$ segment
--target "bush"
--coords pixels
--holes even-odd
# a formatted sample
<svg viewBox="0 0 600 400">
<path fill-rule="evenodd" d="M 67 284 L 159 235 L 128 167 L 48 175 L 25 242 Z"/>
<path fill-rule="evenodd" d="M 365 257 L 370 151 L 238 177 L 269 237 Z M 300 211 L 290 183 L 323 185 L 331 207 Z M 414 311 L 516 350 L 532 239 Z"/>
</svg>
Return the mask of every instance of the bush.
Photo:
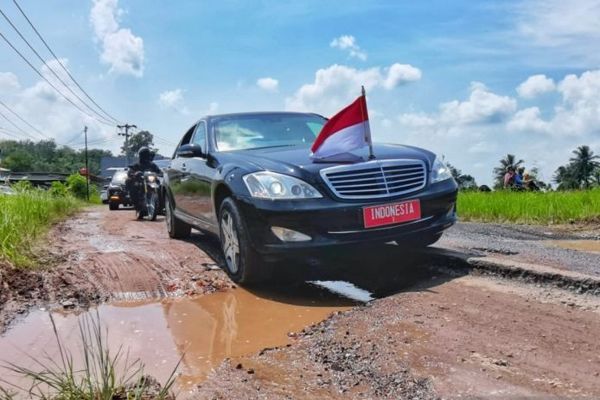
<svg viewBox="0 0 600 400">
<path fill-rule="evenodd" d="M 26 192 L 20 192 L 15 195 L 5 196 L 0 196 L 0 261 L 8 260 L 18 267 L 33 266 L 35 261 L 34 249 L 35 245 L 35 240 L 43 234 L 51 224 L 79 210 L 83 204 L 72 196 L 55 197 L 48 192 L 41 190 L 30 190 Z"/>
<path fill-rule="evenodd" d="M 12 188 L 17 192 L 21 193 L 28 192 L 33 190 L 33 187 L 30 181 L 26 180 L 22 180 L 12 185 Z"/>
<path fill-rule="evenodd" d="M 52 182 L 49 192 L 52 196 L 57 197 L 65 197 L 69 195 L 69 189 L 66 185 L 61 182 L 55 181 L 56 182 Z"/>
<path fill-rule="evenodd" d="M 86 178 L 78 173 L 70 175 L 67 179 L 67 186 L 69 190 L 72 195 L 79 199 L 83 199 L 83 200 L 87 199 L 87 183 Z"/>
</svg>

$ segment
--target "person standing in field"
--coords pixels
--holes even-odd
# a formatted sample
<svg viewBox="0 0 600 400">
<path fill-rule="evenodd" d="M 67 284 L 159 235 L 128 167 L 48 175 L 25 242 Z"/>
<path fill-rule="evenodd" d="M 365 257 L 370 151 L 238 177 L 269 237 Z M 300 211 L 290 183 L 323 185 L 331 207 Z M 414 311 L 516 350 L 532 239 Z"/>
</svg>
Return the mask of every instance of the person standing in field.
<svg viewBox="0 0 600 400">
<path fill-rule="evenodd" d="M 509 189 L 513 187 L 514 185 L 515 175 L 515 171 L 514 167 L 510 166 L 512 167 L 508 167 L 507 171 L 504 176 L 504 189 Z"/>
<path fill-rule="evenodd" d="M 523 167 L 519 167 L 514 175 L 514 188 L 517 190 L 523 190 L 523 180 L 525 168 Z"/>
</svg>

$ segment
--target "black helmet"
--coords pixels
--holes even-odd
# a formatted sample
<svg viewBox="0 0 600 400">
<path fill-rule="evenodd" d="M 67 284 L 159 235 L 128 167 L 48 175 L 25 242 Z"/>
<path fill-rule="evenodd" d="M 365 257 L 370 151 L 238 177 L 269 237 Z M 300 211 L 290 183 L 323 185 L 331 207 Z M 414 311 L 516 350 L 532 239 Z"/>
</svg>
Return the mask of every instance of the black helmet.
<svg viewBox="0 0 600 400">
<path fill-rule="evenodd" d="M 143 146 L 138 150 L 138 154 L 139 162 L 141 163 L 145 163 L 151 161 L 151 152 L 149 148 L 145 146 Z"/>
</svg>

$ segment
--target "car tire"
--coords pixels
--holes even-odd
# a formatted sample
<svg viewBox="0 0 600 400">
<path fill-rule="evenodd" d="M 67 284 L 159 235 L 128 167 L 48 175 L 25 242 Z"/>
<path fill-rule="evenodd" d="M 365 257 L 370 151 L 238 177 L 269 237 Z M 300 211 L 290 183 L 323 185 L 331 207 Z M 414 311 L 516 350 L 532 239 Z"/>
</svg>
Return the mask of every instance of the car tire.
<svg viewBox="0 0 600 400">
<path fill-rule="evenodd" d="M 234 282 L 241 284 L 247 284 L 263 282 L 270 277 L 270 273 L 269 264 L 267 264 L 251 245 L 248 232 L 238 207 L 233 199 L 229 197 L 222 201 L 219 211 L 219 223 L 221 247 L 225 258 L 225 271 Z"/>
<path fill-rule="evenodd" d="M 178 239 L 183 239 L 188 238 L 191 234 L 191 226 L 183 221 L 182 221 L 176 217 L 174 212 L 173 205 L 171 198 L 166 194 L 165 199 L 166 221 L 168 233 L 171 238 Z"/>
<path fill-rule="evenodd" d="M 113 211 L 118 210 L 119 206 L 119 205 L 118 203 L 110 202 L 109 202 L 109 210 Z"/>
</svg>

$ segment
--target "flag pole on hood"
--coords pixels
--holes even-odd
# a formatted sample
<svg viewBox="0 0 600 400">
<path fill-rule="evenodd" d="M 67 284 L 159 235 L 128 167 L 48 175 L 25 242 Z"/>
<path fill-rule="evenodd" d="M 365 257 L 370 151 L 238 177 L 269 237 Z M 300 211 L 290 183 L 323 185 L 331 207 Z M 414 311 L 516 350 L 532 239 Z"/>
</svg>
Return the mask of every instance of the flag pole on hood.
<svg viewBox="0 0 600 400">
<path fill-rule="evenodd" d="M 369 160 L 371 160 L 375 159 L 375 157 L 373 151 L 373 147 L 370 129 L 370 126 L 368 118 L 363 120 L 365 136 L 365 140 L 368 144 L 369 150 Z M 366 114 L 366 110 L 363 110 L 363 104 L 365 108 L 366 106 L 366 92 L 364 86 L 365 85 L 361 85 L 361 93 L 364 99 L 364 103 L 363 103 L 361 103 L 361 113 Z"/>
</svg>

